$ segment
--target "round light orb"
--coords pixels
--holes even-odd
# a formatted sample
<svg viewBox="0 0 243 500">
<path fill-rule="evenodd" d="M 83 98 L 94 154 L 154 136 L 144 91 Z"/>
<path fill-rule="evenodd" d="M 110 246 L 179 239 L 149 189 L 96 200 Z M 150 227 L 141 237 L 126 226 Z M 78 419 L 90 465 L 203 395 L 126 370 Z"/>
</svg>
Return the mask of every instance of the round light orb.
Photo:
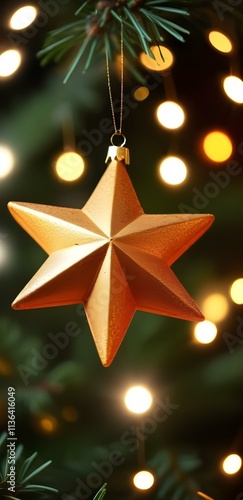
<svg viewBox="0 0 243 500">
<path fill-rule="evenodd" d="M 173 101 L 165 101 L 158 106 L 157 111 L 157 118 L 160 124 L 164 127 L 170 129 L 177 129 L 183 125 L 185 118 L 185 114 L 181 106 L 177 103 Z"/>
<path fill-rule="evenodd" d="M 227 299 L 223 294 L 219 293 L 214 293 L 209 295 L 203 300 L 202 307 L 202 311 L 205 316 L 209 320 L 216 323 L 223 320 L 226 317 L 229 310 L 229 304 Z"/>
<path fill-rule="evenodd" d="M 51 415 L 47 415 L 47 416 L 40 417 L 38 422 L 40 430 L 44 433 L 46 434 L 50 434 L 56 431 L 58 427 L 58 423 L 57 418 Z"/>
<path fill-rule="evenodd" d="M 151 488 L 153 486 L 154 482 L 154 477 L 152 473 L 146 470 L 142 470 L 135 474 L 133 478 L 133 482 L 136 488 L 142 490 L 147 490 Z"/>
<path fill-rule="evenodd" d="M 21 61 L 21 56 L 19 51 L 14 49 L 10 49 L 0 54 L 0 77 L 7 77 L 11 75 L 16 72 L 20 65 Z"/>
<path fill-rule="evenodd" d="M 223 162 L 227 160 L 232 155 L 233 148 L 231 140 L 228 135 L 220 131 L 216 130 L 211 132 L 206 135 L 203 141 L 203 148 L 205 153 L 208 158 L 214 162 Z"/>
<path fill-rule="evenodd" d="M 14 156 L 12 152 L 8 147 L 1 145 L 0 146 L 0 179 L 7 177 L 11 172 L 13 170 L 14 162 L 15 161 Z"/>
<path fill-rule="evenodd" d="M 152 396 L 150 392 L 145 387 L 141 386 L 133 386 L 126 392 L 124 400 L 126 406 L 128 410 L 134 413 L 139 414 L 146 412 L 151 406 L 152 404 Z"/>
<path fill-rule="evenodd" d="M 35 19 L 37 15 L 37 10 L 34 6 L 30 5 L 26 5 L 16 10 L 10 19 L 9 24 L 11 29 L 16 30 L 20 30 L 25 28 L 32 24 Z"/>
<path fill-rule="evenodd" d="M 153 52 L 154 58 L 149 56 L 149 55 L 144 52 L 141 53 L 140 58 L 141 63 L 148 69 L 154 71 L 163 71 L 168 69 L 173 63 L 174 58 L 172 52 L 166 47 L 161 45 L 159 46 L 152 46 L 151 49 L 152 54 Z"/>
<path fill-rule="evenodd" d="M 233 46 L 231 41 L 226 35 L 221 32 L 213 30 L 209 33 L 208 37 L 211 44 L 211 45 L 219 51 L 224 53 L 228 53 L 232 51 Z"/>
<path fill-rule="evenodd" d="M 187 168 L 183 160 L 178 157 L 174 156 L 169 156 L 165 158 L 164 158 L 161 163 L 159 167 L 160 178 L 161 177 L 163 181 L 171 185 L 178 185 L 182 183 L 186 179 L 187 173 Z"/>
<path fill-rule="evenodd" d="M 55 168 L 57 176 L 61 179 L 65 181 L 70 182 L 74 181 L 81 177 L 84 171 L 84 161 L 81 155 L 73 151 L 69 151 L 64 153 L 60 155 L 56 161 Z"/>
<path fill-rule="evenodd" d="M 235 280 L 231 286 L 230 291 L 230 295 L 233 302 L 239 305 L 243 304 L 243 278 L 237 278 L 239 279 Z"/>
<path fill-rule="evenodd" d="M 243 104 L 243 81 L 239 78 L 235 76 L 229 76 L 224 79 L 223 83 L 223 87 L 226 94 L 231 100 L 239 104 Z"/>
<path fill-rule="evenodd" d="M 217 329 L 216 325 L 212 322 L 207 320 L 205 320 L 201 322 L 196 324 L 194 330 L 194 337 L 197 342 L 203 344 L 208 344 L 212 342 L 216 338 L 217 334 Z"/>
<path fill-rule="evenodd" d="M 146 99 L 148 97 L 149 93 L 149 89 L 147 87 L 143 86 L 141 86 L 136 89 L 133 94 L 134 98 L 138 101 L 142 101 Z"/>
<path fill-rule="evenodd" d="M 223 471 L 227 474 L 230 475 L 237 473 L 240 469 L 242 465 L 242 461 L 241 457 L 237 454 L 229 454 L 224 460 L 222 464 Z"/>
</svg>

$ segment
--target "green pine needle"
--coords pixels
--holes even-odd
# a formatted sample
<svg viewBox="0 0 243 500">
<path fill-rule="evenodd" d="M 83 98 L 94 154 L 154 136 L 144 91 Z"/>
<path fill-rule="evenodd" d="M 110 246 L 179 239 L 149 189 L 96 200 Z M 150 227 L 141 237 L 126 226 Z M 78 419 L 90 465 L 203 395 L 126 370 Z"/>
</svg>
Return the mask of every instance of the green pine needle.
<svg viewBox="0 0 243 500">
<path fill-rule="evenodd" d="M 27 476 L 22 480 L 22 484 L 26 483 L 28 481 L 33 477 L 35 476 L 51 464 L 53 462 L 50 460 L 40 466 L 35 470 Z"/>
<path fill-rule="evenodd" d="M 26 492 L 25 491 L 36 493 L 44 494 L 44 492 L 48 492 L 50 494 L 54 494 L 59 493 L 57 489 L 44 485 L 26 484 L 31 479 L 48 467 L 52 463 L 51 459 L 35 469 L 28 473 L 34 461 L 37 456 L 37 452 L 34 452 L 32 455 L 22 462 L 22 454 L 24 449 L 23 445 L 19 445 L 16 449 L 15 457 L 16 475 L 16 491 Z M 6 494 L 1 494 L 6 492 L 7 486 L 7 479 L 9 470 L 8 457 L 8 451 L 6 455 L 2 461 L 0 468 L 0 495 L 1 497 L 14 500 L 20 500 L 19 498 Z M 3 433 L 0 437 L 0 449 L 6 441 L 7 437 L 7 433 Z"/>
<path fill-rule="evenodd" d="M 100 489 L 95 496 L 93 500 L 101 500 L 103 499 L 105 495 L 107 490 L 106 491 L 107 483 L 104 483 L 104 484 Z"/>
<path fill-rule="evenodd" d="M 48 491 L 46 492 L 54 493 L 58 493 L 59 491 L 57 489 L 50 487 L 42 485 L 30 484 L 28 485 L 26 485 L 25 490 L 26 490 L 34 492 L 37 490 Z"/>
<path fill-rule="evenodd" d="M 184 41 L 181 33 L 189 34 L 187 29 L 172 20 L 177 16 L 188 16 L 190 12 L 180 7 L 179 0 L 177 5 L 170 6 L 170 0 L 156 0 L 144 1 L 140 3 L 133 0 L 127 0 L 122 3 L 118 2 L 105 3 L 103 8 L 101 3 L 86 0 L 74 14 L 80 18 L 78 20 L 59 27 L 52 31 L 46 39 L 45 47 L 38 53 L 43 65 L 48 63 L 52 60 L 58 62 L 70 49 L 77 48 L 77 52 L 64 79 L 65 84 L 86 53 L 87 57 L 83 68 L 83 72 L 88 70 L 96 56 L 106 51 L 110 58 L 120 52 L 120 27 L 122 22 L 124 35 L 124 48 L 132 59 L 137 59 L 139 52 L 144 51 L 152 58 L 151 45 L 157 45 L 164 41 L 164 34 L 168 33 L 180 41 Z"/>
<path fill-rule="evenodd" d="M 23 479 L 25 475 L 29 469 L 32 463 L 35 459 L 37 455 L 37 452 L 35 452 L 27 459 L 26 459 L 22 466 L 22 467 L 19 474 L 19 480 L 21 484 Z"/>
<path fill-rule="evenodd" d="M 73 62 L 70 67 L 68 72 L 64 80 L 64 83 L 66 83 L 76 67 L 83 55 L 87 47 L 90 42 L 90 38 L 88 36 L 83 42 Z"/>
</svg>

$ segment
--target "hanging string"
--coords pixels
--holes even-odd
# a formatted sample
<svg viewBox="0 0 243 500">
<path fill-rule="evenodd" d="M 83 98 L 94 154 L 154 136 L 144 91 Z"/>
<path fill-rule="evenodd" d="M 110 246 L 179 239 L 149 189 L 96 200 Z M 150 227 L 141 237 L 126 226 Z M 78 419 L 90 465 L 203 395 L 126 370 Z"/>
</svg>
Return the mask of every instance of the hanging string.
<svg viewBox="0 0 243 500">
<path fill-rule="evenodd" d="M 110 73 L 109 58 L 107 50 L 106 53 L 106 65 L 107 79 L 108 87 L 112 118 L 114 129 L 115 136 L 116 135 L 122 135 L 123 110 L 123 104 L 124 82 L 124 58 L 123 35 L 123 24 L 121 21 L 121 39 L 120 44 L 121 42 L 120 59 L 120 109 L 119 128 L 117 128 L 114 107 L 112 93 Z"/>
</svg>

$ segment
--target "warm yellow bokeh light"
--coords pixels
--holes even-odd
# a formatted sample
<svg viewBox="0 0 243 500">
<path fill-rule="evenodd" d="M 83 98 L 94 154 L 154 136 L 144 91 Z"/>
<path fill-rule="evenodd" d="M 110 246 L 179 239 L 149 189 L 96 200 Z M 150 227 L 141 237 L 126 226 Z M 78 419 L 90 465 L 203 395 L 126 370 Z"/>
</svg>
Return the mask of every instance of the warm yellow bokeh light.
<svg viewBox="0 0 243 500">
<path fill-rule="evenodd" d="M 237 473 L 240 469 L 242 465 L 242 460 L 240 456 L 236 454 L 229 454 L 224 460 L 222 464 L 223 471 L 227 474 L 229 474 L 229 475 Z"/>
<path fill-rule="evenodd" d="M 187 168 L 185 164 L 179 157 L 173 156 L 169 156 L 165 158 L 164 158 L 161 163 L 159 167 L 159 172 L 161 177 L 163 181 L 171 185 L 177 185 L 182 183 L 185 179 L 187 175 Z"/>
<path fill-rule="evenodd" d="M 151 57 L 144 52 L 141 53 L 140 58 L 141 63 L 148 69 L 152 70 L 153 71 L 163 71 L 168 69 L 173 63 L 173 55 L 171 51 L 166 47 L 165 47 L 161 45 L 159 46 L 152 46 L 151 49 L 152 54 L 153 53 L 154 57 L 155 58 Z"/>
<path fill-rule="evenodd" d="M 135 90 L 133 95 L 136 100 L 138 101 L 142 101 L 146 99 L 148 97 L 149 93 L 149 89 L 143 85 Z"/>
<path fill-rule="evenodd" d="M 165 101 L 158 106 L 157 111 L 157 117 L 160 124 L 166 128 L 171 129 L 176 129 L 180 127 L 184 122 L 185 118 L 185 115 L 183 110 L 181 106 L 177 103 L 173 101 Z"/>
<path fill-rule="evenodd" d="M 136 488 L 143 490 L 147 490 L 151 488 L 153 486 L 154 482 L 154 477 L 152 473 L 148 471 L 144 470 L 135 474 L 133 478 L 133 482 Z"/>
<path fill-rule="evenodd" d="M 0 179 L 7 177 L 11 172 L 13 168 L 14 164 L 14 156 L 12 152 L 8 147 L 0 145 Z"/>
<path fill-rule="evenodd" d="M 229 137 L 224 133 L 220 131 L 215 130 L 206 135 L 203 141 L 203 148 L 205 153 L 209 159 L 215 162 L 223 162 L 227 160 L 231 156 L 233 148 L 232 143 Z"/>
<path fill-rule="evenodd" d="M 207 320 L 205 320 L 201 322 L 196 324 L 194 330 L 194 337 L 197 342 L 204 344 L 208 344 L 210 343 L 216 338 L 217 334 L 217 329 L 216 325 L 212 322 Z"/>
<path fill-rule="evenodd" d="M 227 299 L 223 294 L 217 293 L 213 293 L 208 296 L 203 300 L 202 307 L 202 311 L 205 317 L 209 320 L 213 322 L 217 322 L 221 321 L 226 317 L 229 310 L 229 305 Z"/>
<path fill-rule="evenodd" d="M 20 52 L 14 49 L 10 49 L 0 54 L 0 77 L 7 77 L 11 75 L 19 68 L 21 61 L 21 57 Z"/>
<path fill-rule="evenodd" d="M 81 155 L 73 151 L 69 151 L 71 152 L 66 152 L 60 155 L 57 160 L 55 165 L 55 169 L 58 177 L 65 181 L 70 182 L 74 181 L 81 177 L 83 173 L 84 169 L 84 161 Z"/>
<path fill-rule="evenodd" d="M 211 31 L 208 36 L 209 40 L 213 47 L 220 51 L 224 53 L 228 53 L 232 51 L 232 44 L 230 40 L 226 35 L 221 32 L 217 31 Z"/>
<path fill-rule="evenodd" d="M 48 415 L 49 416 L 41 417 L 39 420 L 39 428 L 45 433 L 50 434 L 56 431 L 58 426 L 58 424 L 57 420 L 54 416 Z"/>
<path fill-rule="evenodd" d="M 11 18 L 9 23 L 10 27 L 11 28 L 15 30 L 20 30 L 25 28 L 31 24 L 35 19 L 37 15 L 37 10 L 34 6 L 28 5 L 22 7 L 15 11 Z"/>
<path fill-rule="evenodd" d="M 230 293 L 232 301 L 239 305 L 243 304 L 243 278 L 238 278 L 240 279 L 235 280 L 231 286 L 230 291 Z"/>
<path fill-rule="evenodd" d="M 223 83 L 223 87 L 226 94 L 230 99 L 239 104 L 243 104 L 243 81 L 239 78 L 235 76 L 229 76 L 224 79 Z"/>
<path fill-rule="evenodd" d="M 150 392 L 145 387 L 141 386 L 133 386 L 126 392 L 124 400 L 125 404 L 129 411 L 133 412 L 138 414 L 146 412 L 151 406 L 152 404 L 152 396 Z"/>
</svg>

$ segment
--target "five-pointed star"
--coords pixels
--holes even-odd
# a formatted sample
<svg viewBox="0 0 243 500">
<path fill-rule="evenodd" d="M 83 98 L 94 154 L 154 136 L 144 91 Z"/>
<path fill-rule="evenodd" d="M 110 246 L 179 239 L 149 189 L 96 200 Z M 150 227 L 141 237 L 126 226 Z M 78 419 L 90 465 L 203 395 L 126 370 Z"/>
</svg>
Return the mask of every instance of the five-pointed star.
<svg viewBox="0 0 243 500">
<path fill-rule="evenodd" d="M 183 319 L 195 321 L 203 320 L 203 316 L 192 299 L 175 276 L 170 267 L 173 262 L 208 229 L 214 219 L 213 215 L 189 214 L 167 215 L 150 215 L 144 214 L 128 175 L 124 163 L 115 160 L 110 163 L 94 191 L 82 210 L 26 203 L 9 202 L 10 212 L 17 221 L 37 242 L 50 255 L 12 304 L 15 309 L 29 309 L 83 303 L 92 334 L 101 360 L 104 366 L 108 366 L 112 361 L 127 330 L 136 309 Z"/>
</svg>

